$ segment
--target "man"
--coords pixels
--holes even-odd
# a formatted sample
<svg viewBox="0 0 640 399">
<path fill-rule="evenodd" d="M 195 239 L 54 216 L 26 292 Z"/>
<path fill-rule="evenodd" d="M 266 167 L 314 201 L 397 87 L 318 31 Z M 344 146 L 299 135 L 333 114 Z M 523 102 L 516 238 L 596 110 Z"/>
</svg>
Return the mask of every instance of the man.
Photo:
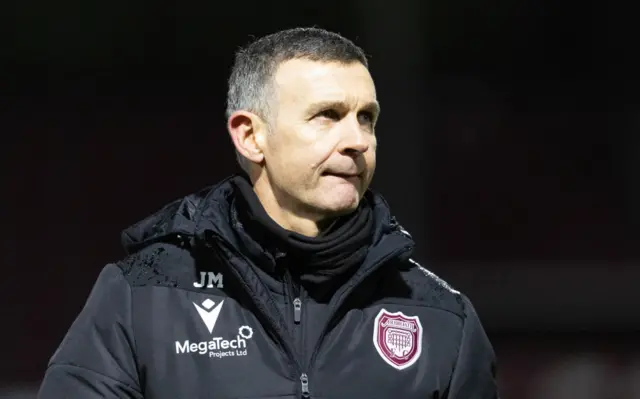
<svg viewBox="0 0 640 399">
<path fill-rule="evenodd" d="M 228 86 L 228 130 L 246 175 L 233 176 L 215 186 L 176 201 L 122 233 L 128 257 L 103 269 L 85 306 L 53 356 L 40 390 L 39 398 L 143 398 L 152 399 L 203 398 L 433 398 L 482 399 L 497 398 L 493 350 L 469 300 L 410 258 L 415 242 L 395 221 L 384 198 L 368 189 L 376 164 L 375 126 L 379 111 L 375 89 L 363 51 L 342 36 L 319 29 L 290 29 L 261 38 L 238 53 Z"/>
</svg>

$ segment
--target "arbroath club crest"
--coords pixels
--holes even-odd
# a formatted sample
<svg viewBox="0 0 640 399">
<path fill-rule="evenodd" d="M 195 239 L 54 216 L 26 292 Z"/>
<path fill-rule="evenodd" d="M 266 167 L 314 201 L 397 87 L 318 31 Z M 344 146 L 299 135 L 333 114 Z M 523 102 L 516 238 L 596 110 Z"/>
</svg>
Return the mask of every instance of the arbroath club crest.
<svg viewBox="0 0 640 399">
<path fill-rule="evenodd" d="M 423 329 L 418 316 L 409 317 L 401 312 L 392 313 L 382 309 L 378 314 L 374 322 L 373 342 L 376 349 L 385 362 L 399 370 L 405 369 L 413 365 L 419 358 L 421 354 Z"/>
</svg>

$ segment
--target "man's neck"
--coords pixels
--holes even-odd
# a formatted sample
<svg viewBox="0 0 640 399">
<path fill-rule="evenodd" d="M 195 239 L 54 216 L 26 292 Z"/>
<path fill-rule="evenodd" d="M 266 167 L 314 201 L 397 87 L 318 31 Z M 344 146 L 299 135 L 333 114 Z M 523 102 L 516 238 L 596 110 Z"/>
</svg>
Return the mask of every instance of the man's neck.
<svg viewBox="0 0 640 399">
<path fill-rule="evenodd" d="M 331 225 L 331 221 L 318 221 L 310 215 L 306 215 L 302 212 L 298 212 L 289 204 L 281 203 L 277 198 L 268 182 L 258 179 L 253 185 L 253 189 L 267 214 L 279 225 L 286 230 L 292 231 L 307 237 L 316 237 L 324 230 Z"/>
</svg>

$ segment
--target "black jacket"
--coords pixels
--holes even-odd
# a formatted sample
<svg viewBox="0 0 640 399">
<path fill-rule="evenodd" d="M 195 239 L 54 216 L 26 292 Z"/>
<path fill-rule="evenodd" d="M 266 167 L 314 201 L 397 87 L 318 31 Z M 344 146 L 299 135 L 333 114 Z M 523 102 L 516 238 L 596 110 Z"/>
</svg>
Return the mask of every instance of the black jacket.
<svg viewBox="0 0 640 399">
<path fill-rule="evenodd" d="M 268 272 L 247 256 L 247 244 L 237 238 L 243 226 L 233 220 L 234 187 L 228 179 L 216 186 L 173 203 L 122 233 L 129 254 L 124 260 L 104 267 L 85 305 L 52 358 L 39 391 L 38 398 L 144 398 L 151 399 L 242 398 L 407 398 L 497 399 L 493 350 L 469 299 L 410 258 L 414 244 L 409 235 L 392 219 L 383 198 L 370 192 L 376 218 L 375 239 L 360 267 L 327 296 L 309 294 L 284 274 Z"/>
</svg>

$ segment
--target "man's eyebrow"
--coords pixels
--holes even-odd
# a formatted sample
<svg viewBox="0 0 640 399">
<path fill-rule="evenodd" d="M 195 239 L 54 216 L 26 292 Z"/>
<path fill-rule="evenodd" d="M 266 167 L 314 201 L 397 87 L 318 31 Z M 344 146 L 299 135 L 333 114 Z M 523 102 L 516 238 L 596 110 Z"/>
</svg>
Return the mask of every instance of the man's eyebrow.
<svg viewBox="0 0 640 399">
<path fill-rule="evenodd" d="M 379 114 L 380 112 L 380 106 L 378 102 L 377 101 L 373 101 L 368 103 L 362 108 L 373 112 L 376 114 Z"/>
<path fill-rule="evenodd" d="M 323 101 L 314 103 L 309 106 L 309 113 L 318 112 L 322 110 L 334 108 L 338 109 L 342 109 L 346 108 L 345 103 L 341 101 Z M 377 101 L 373 101 L 367 103 L 361 108 L 375 113 L 376 114 L 380 113 L 380 106 Z"/>
</svg>

